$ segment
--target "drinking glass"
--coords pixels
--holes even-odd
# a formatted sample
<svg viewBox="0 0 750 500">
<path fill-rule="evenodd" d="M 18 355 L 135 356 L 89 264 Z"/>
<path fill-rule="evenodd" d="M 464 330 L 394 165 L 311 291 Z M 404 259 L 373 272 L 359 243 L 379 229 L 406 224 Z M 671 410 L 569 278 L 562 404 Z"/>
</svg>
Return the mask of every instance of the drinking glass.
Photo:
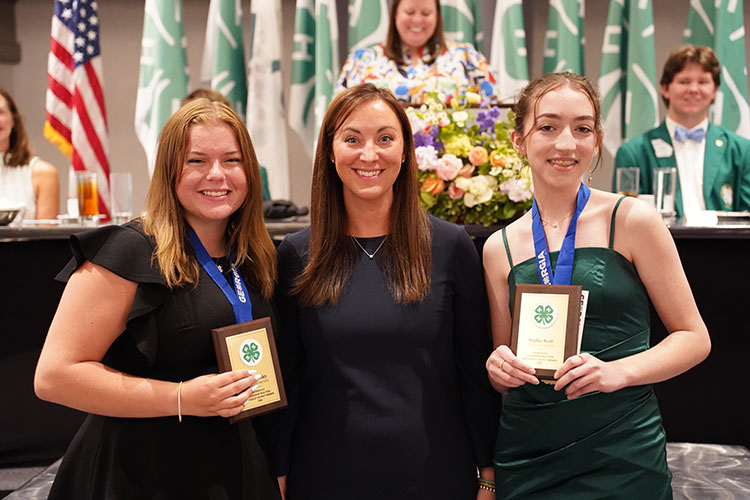
<svg viewBox="0 0 750 500">
<path fill-rule="evenodd" d="M 655 198 L 656 210 L 664 216 L 670 217 L 675 215 L 675 197 L 677 172 L 675 167 L 658 167 L 653 170 L 653 190 Z"/>
<path fill-rule="evenodd" d="M 616 169 L 616 190 L 618 194 L 634 197 L 638 197 L 639 187 L 639 181 L 640 169 L 637 167 L 625 167 Z"/>
<path fill-rule="evenodd" d="M 129 172 L 118 172 L 114 173 L 110 173 L 109 181 L 112 219 L 115 224 L 121 224 L 129 221 L 132 217 L 132 174 Z"/>
<path fill-rule="evenodd" d="M 83 222 L 87 221 L 98 220 L 98 214 L 97 174 L 93 172 L 76 172 L 76 182 L 78 203 L 79 217 Z"/>
</svg>

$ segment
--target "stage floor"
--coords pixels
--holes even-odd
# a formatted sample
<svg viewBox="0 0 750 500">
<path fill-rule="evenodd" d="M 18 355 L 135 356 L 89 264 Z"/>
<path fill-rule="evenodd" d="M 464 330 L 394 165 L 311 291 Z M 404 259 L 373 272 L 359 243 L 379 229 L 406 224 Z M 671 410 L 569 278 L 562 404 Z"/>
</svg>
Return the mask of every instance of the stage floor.
<svg viewBox="0 0 750 500">
<path fill-rule="evenodd" d="M 672 486 L 675 500 L 710 500 L 714 499 L 731 500 L 747 500 L 750 496 L 750 449 L 740 446 L 683 443 L 667 443 L 668 464 L 673 474 Z M 5 500 L 42 500 L 46 499 L 59 464 L 59 460 L 25 484 L 18 490 L 5 497 Z"/>
</svg>

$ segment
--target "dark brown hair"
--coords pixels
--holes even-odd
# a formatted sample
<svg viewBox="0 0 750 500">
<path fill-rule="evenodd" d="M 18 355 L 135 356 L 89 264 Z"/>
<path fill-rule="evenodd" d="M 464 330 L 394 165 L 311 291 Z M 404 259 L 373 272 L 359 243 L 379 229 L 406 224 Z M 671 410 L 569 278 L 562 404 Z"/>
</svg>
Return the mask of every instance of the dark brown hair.
<svg viewBox="0 0 750 500">
<path fill-rule="evenodd" d="M 353 270 L 359 251 L 354 245 L 348 229 L 348 220 L 343 194 L 343 184 L 337 173 L 333 159 L 333 143 L 335 134 L 354 111 L 373 101 L 381 101 L 391 108 L 400 124 L 404 147 L 404 160 L 393 186 L 393 202 L 390 214 L 388 234 L 381 252 L 385 279 L 391 295 L 398 303 L 410 303 L 422 301 L 429 292 L 431 280 L 431 236 L 429 219 L 419 205 L 418 196 L 417 165 L 410 124 L 407 115 L 395 97 L 387 90 L 378 88 L 371 84 L 362 84 L 346 90 L 333 99 L 326 113 L 320 130 L 314 164 L 311 195 L 311 213 L 309 262 L 301 274 L 293 291 L 304 305 L 321 307 L 326 304 L 336 304 Z"/>
<path fill-rule="evenodd" d="M 184 210 L 177 197 L 176 186 L 186 160 L 191 128 L 196 125 L 225 124 L 231 128 L 237 140 L 248 185 L 247 197 L 243 205 L 230 216 L 226 236 L 229 248 L 236 254 L 236 264 L 252 286 L 256 287 L 268 300 L 272 295 L 276 278 L 276 257 L 275 248 L 269 236 L 263 219 L 261 184 L 258 162 L 246 126 L 239 117 L 229 106 L 200 97 L 179 108 L 166 123 L 160 135 L 154 172 L 145 202 L 144 231 L 155 238 L 156 243 L 155 258 L 158 262 L 166 282 L 170 287 L 198 282 L 199 268 L 187 239 Z"/>
<path fill-rule="evenodd" d="M 23 120 L 13 99 L 6 90 L 0 87 L 0 94 L 7 102 L 13 121 L 13 127 L 10 134 L 8 150 L 3 153 L 3 161 L 8 166 L 20 166 L 28 164 L 33 154 L 32 150 L 29 143 Z"/>
<path fill-rule="evenodd" d="M 721 84 L 721 67 L 715 52 L 712 48 L 705 46 L 697 46 L 688 44 L 675 49 L 668 57 L 664 66 L 660 82 L 661 86 L 667 86 L 671 84 L 676 74 L 680 72 L 689 64 L 694 63 L 700 65 L 704 71 L 711 73 L 714 82 L 717 89 Z M 666 97 L 662 95 L 662 99 L 667 106 L 669 106 L 669 101 Z"/>
<path fill-rule="evenodd" d="M 547 73 L 531 81 L 520 93 L 513 110 L 515 115 L 514 130 L 521 138 L 520 142 L 524 142 L 529 134 L 524 132 L 527 118 L 532 120 L 530 131 L 534 129 L 536 122 L 536 111 L 539 100 L 548 93 L 555 90 L 567 87 L 584 94 L 591 103 L 594 111 L 594 130 L 597 140 L 597 145 L 601 145 L 603 138 L 601 119 L 601 106 L 599 94 L 595 87 L 586 77 L 572 72 L 567 71 L 560 73 Z M 601 153 L 592 171 L 597 169 L 601 161 Z"/>
<path fill-rule="evenodd" d="M 403 50 L 401 40 L 396 27 L 396 13 L 401 0 L 394 0 L 391 6 L 389 25 L 384 48 L 384 52 L 387 57 L 400 65 L 404 65 Z M 429 51 L 429 58 L 424 61 L 431 65 L 439 55 L 446 50 L 446 43 L 444 35 L 443 24 L 439 0 L 435 0 L 435 4 L 437 19 L 435 31 L 425 45 L 424 48 Z"/>
</svg>

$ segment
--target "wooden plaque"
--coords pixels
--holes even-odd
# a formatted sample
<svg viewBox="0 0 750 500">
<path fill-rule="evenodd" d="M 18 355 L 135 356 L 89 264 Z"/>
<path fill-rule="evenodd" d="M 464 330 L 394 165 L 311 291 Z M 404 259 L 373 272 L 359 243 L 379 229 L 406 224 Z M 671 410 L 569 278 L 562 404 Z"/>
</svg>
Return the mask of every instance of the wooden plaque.
<svg viewBox="0 0 750 500">
<path fill-rule="evenodd" d="M 212 330 L 213 340 L 220 372 L 236 370 L 256 370 L 258 375 L 265 376 L 257 382 L 258 387 L 251 395 L 242 412 L 229 419 L 231 423 L 267 413 L 288 406 L 279 364 L 277 351 L 270 319 L 267 317 Z"/>
<path fill-rule="evenodd" d="M 542 285 L 518 284 L 515 287 L 511 336 L 511 349 L 517 357 L 534 367 L 538 379 L 549 381 L 554 380 L 554 374 L 567 358 L 578 353 L 580 333 L 579 329 L 582 287 L 577 285 Z"/>
</svg>

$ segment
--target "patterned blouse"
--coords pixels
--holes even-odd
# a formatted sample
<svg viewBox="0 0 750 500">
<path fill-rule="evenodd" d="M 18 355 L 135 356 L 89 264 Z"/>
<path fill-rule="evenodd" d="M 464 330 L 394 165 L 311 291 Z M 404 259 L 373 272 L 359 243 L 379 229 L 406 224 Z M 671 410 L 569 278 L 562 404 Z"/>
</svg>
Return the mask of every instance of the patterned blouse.
<svg viewBox="0 0 750 500">
<path fill-rule="evenodd" d="M 366 82 L 390 89 L 400 101 L 413 105 L 421 105 L 428 92 L 440 91 L 447 96 L 457 96 L 460 92 L 470 91 L 477 92 L 485 98 L 494 95 L 495 77 L 490 73 L 488 60 L 470 44 L 447 42 L 447 49 L 435 59 L 432 64 L 425 63 L 420 56 L 412 67 L 411 56 L 404 54 L 405 65 L 399 65 L 385 55 L 383 44 L 368 48 L 360 48 L 350 54 L 341 71 L 335 90 L 336 95 L 347 88 Z"/>
</svg>

